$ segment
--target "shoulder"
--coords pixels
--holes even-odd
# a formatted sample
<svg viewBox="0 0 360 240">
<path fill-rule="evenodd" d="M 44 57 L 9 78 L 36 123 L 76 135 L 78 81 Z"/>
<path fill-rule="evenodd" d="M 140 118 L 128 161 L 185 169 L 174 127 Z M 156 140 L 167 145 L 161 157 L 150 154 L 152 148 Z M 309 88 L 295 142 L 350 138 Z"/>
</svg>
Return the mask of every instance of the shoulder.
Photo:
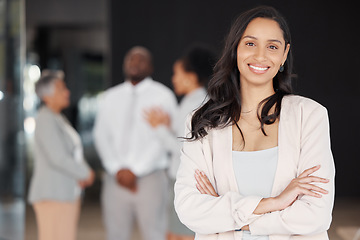
<svg viewBox="0 0 360 240">
<path fill-rule="evenodd" d="M 125 83 L 121 83 L 108 89 L 99 95 L 99 102 L 102 108 L 103 107 L 109 104 L 113 104 L 113 102 L 122 97 L 124 92 L 126 92 L 126 85 Z"/>
<path fill-rule="evenodd" d="M 163 84 L 159 82 L 152 80 L 151 79 L 150 89 L 149 93 L 150 93 L 152 97 L 153 97 L 164 104 L 167 105 L 173 106 L 177 104 L 177 101 L 175 95 L 172 90 Z"/>
<path fill-rule="evenodd" d="M 112 97 L 110 96 L 115 96 L 117 95 L 126 89 L 126 84 L 124 83 L 120 83 L 122 84 L 119 84 L 115 86 L 111 87 L 104 92 L 104 96 L 108 97 L 108 96 Z"/>
<path fill-rule="evenodd" d="M 42 124 L 46 124 L 50 122 L 55 121 L 55 114 L 49 109 L 45 106 L 42 106 L 38 111 L 36 118 L 36 121 L 39 123 L 37 124 L 38 126 L 40 122 Z"/>
<path fill-rule="evenodd" d="M 158 92 L 159 92 L 169 95 L 174 95 L 171 89 L 164 85 L 164 84 L 154 80 L 151 80 L 151 82 L 150 87 L 154 90 Z"/>
<path fill-rule="evenodd" d="M 282 101 L 282 110 L 286 111 L 299 111 L 303 113 L 310 113 L 314 111 L 316 111 L 327 112 L 326 108 L 322 105 L 314 100 L 313 100 L 309 98 L 297 95 L 288 95 L 284 97 Z"/>
<path fill-rule="evenodd" d="M 310 126 L 314 125 L 315 126 L 319 124 L 328 123 L 328 114 L 327 110 L 324 106 L 317 102 L 311 99 L 305 97 L 294 95 L 289 95 L 284 97 L 282 103 L 280 117 L 284 120 L 289 120 L 289 122 L 301 124 L 299 125 L 304 126 Z"/>
<path fill-rule="evenodd" d="M 58 128 L 58 123 L 56 119 L 56 114 L 51 111 L 51 110 L 44 106 L 39 109 L 39 110 L 36 117 L 36 124 L 35 133 L 36 135 L 40 133 L 40 134 L 48 132 Z"/>
</svg>

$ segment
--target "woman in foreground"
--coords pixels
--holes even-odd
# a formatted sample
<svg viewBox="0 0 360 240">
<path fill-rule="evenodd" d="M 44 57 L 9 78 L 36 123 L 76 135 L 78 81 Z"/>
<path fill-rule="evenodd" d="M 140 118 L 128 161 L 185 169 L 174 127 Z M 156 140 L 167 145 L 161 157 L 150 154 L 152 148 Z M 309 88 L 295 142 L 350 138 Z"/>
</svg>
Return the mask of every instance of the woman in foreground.
<svg viewBox="0 0 360 240">
<path fill-rule="evenodd" d="M 334 178 L 335 172 L 330 145 L 329 127 L 327 111 L 324 107 L 312 100 L 292 94 L 291 80 L 292 68 L 292 57 L 290 47 L 291 37 L 286 21 L 274 8 L 262 6 L 250 10 L 240 15 L 234 23 L 227 38 L 222 56 L 214 68 L 214 75 L 209 84 L 209 100 L 188 119 L 187 126 L 188 139 L 183 146 L 180 165 L 175 186 L 175 208 L 181 221 L 196 233 L 196 239 L 271 239 L 328 239 L 327 232 L 330 225 L 334 198 Z"/>
</svg>

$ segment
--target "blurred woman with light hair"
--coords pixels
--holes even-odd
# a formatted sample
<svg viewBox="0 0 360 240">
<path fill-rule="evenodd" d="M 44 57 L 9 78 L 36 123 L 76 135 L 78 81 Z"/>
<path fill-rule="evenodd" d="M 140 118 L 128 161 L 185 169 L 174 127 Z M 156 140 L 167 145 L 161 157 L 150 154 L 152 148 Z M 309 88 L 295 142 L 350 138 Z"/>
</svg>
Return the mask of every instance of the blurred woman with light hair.
<svg viewBox="0 0 360 240">
<path fill-rule="evenodd" d="M 29 196 L 29 202 L 33 205 L 36 216 L 39 240 L 76 240 L 77 226 L 80 210 L 80 198 L 82 189 L 93 184 L 94 178 L 94 173 L 85 161 L 80 137 L 77 132 L 73 129 L 68 121 L 61 113 L 62 110 L 69 106 L 69 102 L 70 93 L 64 82 L 64 73 L 61 71 L 55 71 L 45 70 L 35 87 L 36 93 L 41 100 L 43 104 L 39 110 L 36 122 L 36 126 L 34 144 L 34 170 L 30 185 Z"/>
</svg>

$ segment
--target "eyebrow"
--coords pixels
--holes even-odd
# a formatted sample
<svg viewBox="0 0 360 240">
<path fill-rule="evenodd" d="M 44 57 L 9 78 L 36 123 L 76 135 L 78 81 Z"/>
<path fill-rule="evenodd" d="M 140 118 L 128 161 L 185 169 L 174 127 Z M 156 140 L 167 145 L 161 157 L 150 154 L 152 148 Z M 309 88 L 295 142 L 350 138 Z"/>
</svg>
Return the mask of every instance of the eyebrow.
<svg viewBox="0 0 360 240">
<path fill-rule="evenodd" d="M 245 36 L 241 39 L 248 38 L 256 40 L 259 40 L 255 37 L 250 35 L 247 35 Z M 270 39 L 266 41 L 271 42 L 277 42 L 281 44 L 282 46 L 282 42 L 280 40 L 274 39 Z"/>
</svg>

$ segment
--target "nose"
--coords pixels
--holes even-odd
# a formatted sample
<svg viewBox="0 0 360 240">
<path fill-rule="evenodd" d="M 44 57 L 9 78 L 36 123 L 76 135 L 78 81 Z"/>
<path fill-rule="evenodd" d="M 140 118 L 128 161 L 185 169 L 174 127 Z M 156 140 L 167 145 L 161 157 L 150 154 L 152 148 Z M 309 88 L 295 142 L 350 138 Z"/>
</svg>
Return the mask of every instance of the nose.
<svg viewBox="0 0 360 240">
<path fill-rule="evenodd" d="M 71 93 L 69 89 L 67 87 L 65 90 L 65 95 L 66 97 L 70 97 Z"/>
<path fill-rule="evenodd" d="M 256 50 L 255 55 L 255 59 L 260 62 L 263 61 L 267 60 L 266 59 L 266 49 L 262 47 L 258 47 Z"/>
</svg>

